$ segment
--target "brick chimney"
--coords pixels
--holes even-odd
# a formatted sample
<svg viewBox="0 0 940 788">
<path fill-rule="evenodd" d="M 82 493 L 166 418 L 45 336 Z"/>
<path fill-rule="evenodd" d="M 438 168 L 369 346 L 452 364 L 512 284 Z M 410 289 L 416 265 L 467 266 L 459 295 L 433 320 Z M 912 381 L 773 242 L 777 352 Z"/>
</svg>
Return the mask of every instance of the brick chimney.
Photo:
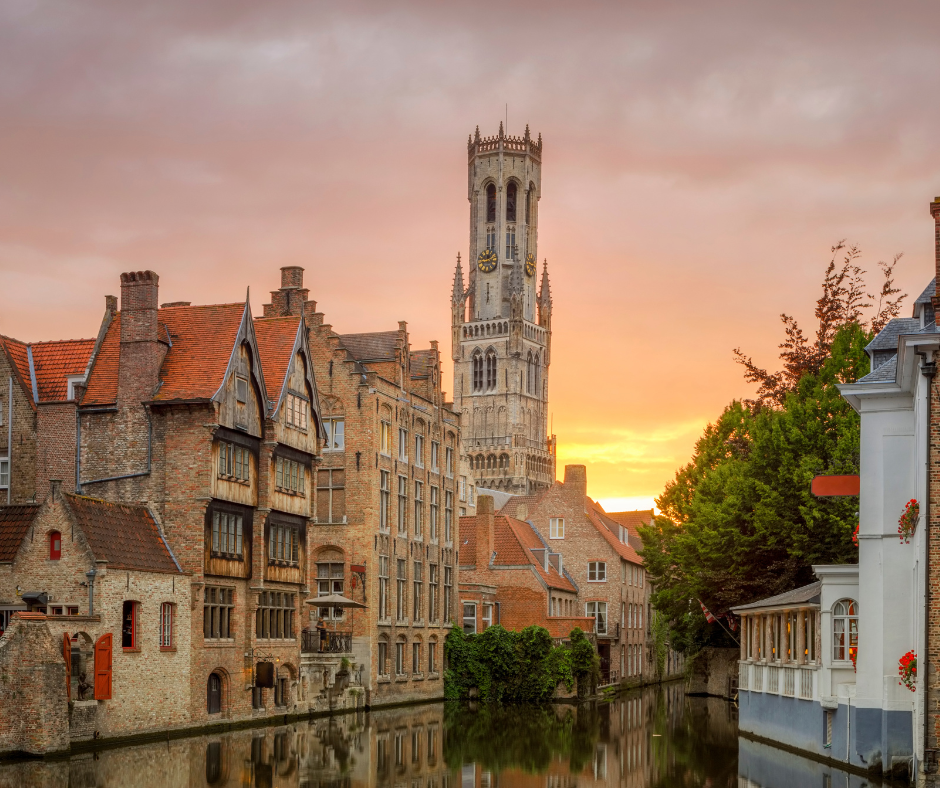
<svg viewBox="0 0 940 788">
<path fill-rule="evenodd" d="M 151 399 L 158 383 L 160 369 L 167 347 L 165 340 L 161 341 L 158 323 L 158 275 L 151 271 L 121 273 L 120 350 L 120 358 L 118 386 L 118 405 L 132 405 Z"/>
<path fill-rule="evenodd" d="M 578 500 L 579 497 L 584 498 L 587 494 L 587 477 L 585 465 L 565 465 L 564 479 L 565 497 L 569 497 L 573 500 Z"/>
<path fill-rule="evenodd" d="M 263 306 L 263 317 L 275 317 L 300 316 L 311 312 L 308 303 L 309 290 L 303 287 L 303 280 L 304 268 L 297 266 L 286 266 L 281 268 L 281 288 L 271 292 L 271 303 Z M 316 309 L 316 302 L 310 302 L 314 313 Z"/>
<path fill-rule="evenodd" d="M 481 495 L 477 497 L 476 510 L 476 549 L 475 564 L 478 571 L 489 565 L 494 548 L 495 540 L 494 536 L 495 522 L 495 515 L 494 500 L 492 496 Z"/>
<path fill-rule="evenodd" d="M 940 321 L 940 288 L 940 197 L 938 195 L 930 205 L 930 211 L 935 223 L 935 273 L 937 281 L 935 293 L 932 299 L 935 314 Z"/>
</svg>

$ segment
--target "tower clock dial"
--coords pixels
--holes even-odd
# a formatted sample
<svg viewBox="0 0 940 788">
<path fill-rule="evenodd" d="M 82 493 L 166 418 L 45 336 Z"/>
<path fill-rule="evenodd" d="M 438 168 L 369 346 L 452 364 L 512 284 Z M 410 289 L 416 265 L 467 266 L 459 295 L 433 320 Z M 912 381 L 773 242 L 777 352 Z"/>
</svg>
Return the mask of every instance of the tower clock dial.
<svg viewBox="0 0 940 788">
<path fill-rule="evenodd" d="M 526 275 L 530 277 L 534 276 L 536 269 L 536 264 L 534 255 L 530 252 L 526 254 L 525 265 L 525 271 Z"/>
<path fill-rule="evenodd" d="M 492 249 L 485 249 L 480 254 L 478 258 L 478 267 L 481 272 L 486 273 L 490 273 L 495 270 L 498 261 L 497 254 Z"/>
</svg>

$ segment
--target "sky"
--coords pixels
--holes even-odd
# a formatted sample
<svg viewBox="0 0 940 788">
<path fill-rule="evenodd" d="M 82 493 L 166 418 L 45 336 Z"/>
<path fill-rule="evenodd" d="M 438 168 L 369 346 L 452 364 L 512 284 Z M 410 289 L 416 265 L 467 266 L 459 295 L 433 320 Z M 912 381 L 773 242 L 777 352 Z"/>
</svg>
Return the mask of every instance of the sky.
<svg viewBox="0 0 940 788">
<path fill-rule="evenodd" d="M 927 205 L 940 190 L 938 4 L 925 2 L 584 2 L 251 2 L 10 0 L 0 5 L 0 333 L 31 341 L 95 336 L 108 294 L 118 294 L 121 271 L 151 269 L 160 275 L 161 301 L 224 302 L 250 298 L 255 314 L 279 282 L 279 266 L 302 265 L 313 298 L 339 332 L 386 330 L 407 319 L 415 348 L 437 339 L 449 350 L 450 291 L 456 254 L 467 254 L 466 139 L 476 128 L 490 136 L 507 117 L 510 135 L 529 127 L 544 140 L 539 250 L 548 260 L 554 303 L 549 397 L 561 477 L 565 463 L 587 464 L 589 493 L 610 508 L 646 508 L 692 454 L 695 440 L 729 401 L 754 394 L 731 355 L 736 346 L 773 368 L 782 336 L 779 313 L 795 314 L 811 334 L 813 306 L 832 245 L 845 238 L 861 247 L 868 272 L 901 251 L 896 280 L 913 301 L 933 275 L 933 229 Z"/>
</svg>

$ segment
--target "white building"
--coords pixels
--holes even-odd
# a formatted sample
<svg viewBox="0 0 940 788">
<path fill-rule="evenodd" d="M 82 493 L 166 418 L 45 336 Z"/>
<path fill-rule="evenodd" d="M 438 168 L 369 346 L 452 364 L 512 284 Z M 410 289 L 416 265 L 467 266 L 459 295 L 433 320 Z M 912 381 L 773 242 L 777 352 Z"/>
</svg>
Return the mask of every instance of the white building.
<svg viewBox="0 0 940 788">
<path fill-rule="evenodd" d="M 739 679 L 740 730 L 857 767 L 899 774 L 922 763 L 924 755 L 924 698 L 922 676 L 917 677 L 914 692 L 899 683 L 899 660 L 908 652 L 925 653 L 926 523 L 929 392 L 940 342 L 930 299 L 936 288 L 933 282 L 915 303 L 913 317 L 892 320 L 866 349 L 872 361 L 872 372 L 856 383 L 839 386 L 842 394 L 861 416 L 859 565 L 813 567 L 818 581 L 806 587 L 734 609 L 742 618 L 742 654 Z M 898 535 L 898 523 L 908 501 L 915 499 L 921 508 L 918 526 L 907 544 Z"/>
</svg>

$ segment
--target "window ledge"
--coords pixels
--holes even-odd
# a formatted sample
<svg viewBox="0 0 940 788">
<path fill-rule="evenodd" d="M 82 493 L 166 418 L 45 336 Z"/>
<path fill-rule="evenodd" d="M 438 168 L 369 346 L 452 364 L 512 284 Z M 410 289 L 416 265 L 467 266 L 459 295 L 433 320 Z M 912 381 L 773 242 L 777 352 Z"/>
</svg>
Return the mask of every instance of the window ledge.
<svg viewBox="0 0 940 788">
<path fill-rule="evenodd" d="M 412 676 L 412 680 L 417 681 L 424 681 L 425 677 L 423 673 L 413 673 Z"/>
<path fill-rule="evenodd" d="M 427 678 L 430 680 L 439 680 L 440 678 L 440 673 L 436 671 L 430 671 Z"/>
<path fill-rule="evenodd" d="M 128 654 L 141 653 L 141 649 L 138 645 L 133 647 L 122 647 L 123 653 Z"/>
<path fill-rule="evenodd" d="M 391 684 L 391 678 L 387 675 L 377 675 L 377 684 Z"/>
<path fill-rule="evenodd" d="M 177 650 L 176 646 L 161 646 L 159 650 L 163 653 L 175 653 Z"/>
<path fill-rule="evenodd" d="M 203 646 L 209 648 L 234 648 L 236 644 L 234 639 L 205 639 Z"/>
<path fill-rule="evenodd" d="M 406 674 L 396 674 L 395 679 L 395 683 L 404 683 L 408 681 L 410 677 Z"/>
<path fill-rule="evenodd" d="M 378 619 L 377 624 L 383 626 L 391 626 L 392 624 L 392 620 L 388 618 L 383 619 L 379 618 L 381 619 Z"/>
</svg>

